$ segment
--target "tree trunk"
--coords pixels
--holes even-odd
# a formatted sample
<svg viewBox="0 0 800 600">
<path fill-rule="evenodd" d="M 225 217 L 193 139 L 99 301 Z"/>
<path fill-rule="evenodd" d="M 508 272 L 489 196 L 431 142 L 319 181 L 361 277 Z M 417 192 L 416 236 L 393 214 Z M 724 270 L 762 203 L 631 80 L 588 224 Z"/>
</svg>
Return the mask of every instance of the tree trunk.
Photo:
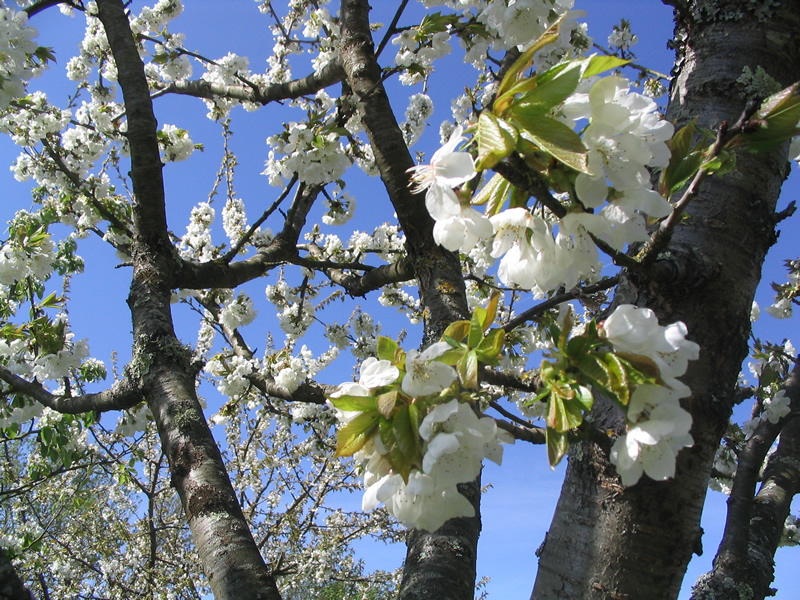
<svg viewBox="0 0 800 600">
<path fill-rule="evenodd" d="M 433 221 L 426 209 L 423 194 L 412 194 L 409 188 L 408 169 L 414 165 L 381 81 L 381 71 L 374 54 L 368 19 L 369 6 L 366 0 L 343 0 L 341 10 L 342 34 L 340 59 L 347 76 L 347 82 L 362 106 L 362 119 L 371 143 L 381 177 L 407 239 L 406 247 L 413 270 L 419 284 L 420 296 L 425 315 L 424 346 L 437 341 L 449 323 L 455 320 L 467 318 L 469 314 L 460 264 L 456 256 L 435 243 L 432 233 Z M 471 501 L 476 511 L 476 517 L 452 519 L 435 532 L 409 531 L 407 539 L 407 554 L 399 596 L 403 600 L 472 600 L 474 596 L 478 538 L 480 530 L 479 499 L 479 480 L 458 487 Z"/>
<path fill-rule="evenodd" d="M 14 567 L 4 548 L 0 547 L 0 600 L 32 600 L 32 595 L 25 587 Z"/>
<path fill-rule="evenodd" d="M 700 359 L 693 362 L 683 380 L 692 388 L 692 397 L 683 403 L 692 414 L 694 446 L 679 453 L 675 479 L 656 483 L 644 477 L 636 486 L 623 490 L 603 450 L 587 441 L 572 447 L 566 478 L 553 522 L 540 556 L 539 571 L 531 598 L 621 598 L 676 599 L 690 556 L 701 549 L 700 517 L 714 454 L 733 407 L 733 393 L 742 360 L 747 356 L 750 309 L 766 252 L 775 239 L 775 205 L 788 169 L 786 147 L 767 154 L 738 154 L 736 171 L 707 181 L 660 259 L 659 272 L 671 271 L 668 280 L 627 273 L 618 289 L 615 302 L 653 308 L 663 325 L 679 320 L 688 324 L 689 338 L 701 345 Z M 679 127 L 696 117 L 698 126 L 717 129 L 723 121 L 735 122 L 754 93 L 737 80 L 747 65 L 754 74 L 761 67 L 782 87 L 800 78 L 800 14 L 795 3 L 787 2 L 756 14 L 750 2 L 739 0 L 697 0 L 676 3 L 676 39 L 679 43 L 667 117 Z M 605 412 L 594 417 L 601 425 L 619 426 L 621 416 Z"/>
<path fill-rule="evenodd" d="M 141 380 L 149 406 L 154 416 L 164 451 L 169 461 L 173 485 L 179 494 L 196 546 L 216 600 L 251 598 L 278 600 L 280 596 L 274 579 L 264 563 L 239 505 L 217 446 L 209 429 L 195 392 L 195 377 L 190 365 L 190 353 L 175 336 L 170 305 L 171 291 L 179 265 L 168 237 L 161 161 L 156 134 L 156 122 L 142 63 L 137 50 L 122 0 L 99 0 L 98 9 L 117 67 L 126 109 L 134 199 L 133 205 L 134 233 L 131 248 L 133 263 L 133 279 L 128 300 L 133 320 L 134 354 L 128 376 Z"/>
</svg>

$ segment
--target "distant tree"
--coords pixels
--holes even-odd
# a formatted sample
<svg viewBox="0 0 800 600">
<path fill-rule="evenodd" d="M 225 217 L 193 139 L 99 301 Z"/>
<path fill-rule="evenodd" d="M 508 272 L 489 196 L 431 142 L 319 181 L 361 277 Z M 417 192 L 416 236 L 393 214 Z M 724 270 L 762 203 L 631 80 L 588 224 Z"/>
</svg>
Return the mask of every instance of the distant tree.
<svg viewBox="0 0 800 600">
<path fill-rule="evenodd" d="M 0 466 L 1 570 L 13 565 L 36 597 L 121 598 L 334 598 L 471 599 L 475 596 L 482 460 L 502 461 L 503 445 L 517 440 L 546 446 L 551 465 L 569 456 L 564 488 L 540 560 L 532 598 L 676 598 L 690 557 L 701 544 L 700 516 L 709 483 L 730 493 L 728 524 L 713 569 L 696 584 L 694 598 L 762 598 L 769 594 L 775 548 L 795 541 L 789 507 L 798 485 L 798 387 L 793 347 L 750 339 L 754 293 L 778 224 L 795 211 L 776 209 L 800 115 L 800 12 L 795 3 L 734 0 L 674 0 L 676 64 L 671 79 L 632 62 L 635 37 L 624 20 L 597 53 L 570 0 L 426 0 L 379 7 L 389 24 L 372 25 L 366 0 L 258 2 L 275 44 L 263 73 L 235 53 L 213 60 L 180 32 L 181 0 L 160 0 L 152 7 L 116 0 L 41 1 L 0 8 L 0 129 L 23 148 L 12 168 L 16 179 L 33 182 L 33 209 L 16 212 L 0 251 Z M 102 392 L 109 371 L 70 324 L 70 285 L 83 272 L 82 240 L 92 235 L 109 244 L 130 274 L 131 358 Z M 201 98 L 223 137 L 221 161 L 209 199 L 193 203 L 185 235 L 169 228 L 166 209 L 183 200 L 167 192 L 163 173 L 201 148 L 190 131 L 156 121 L 166 96 Z M 86 19 L 85 37 L 65 68 L 75 85 L 62 109 L 34 86 L 55 55 L 25 21 L 55 7 Z M 240 107 L 274 113 L 264 174 L 275 190 L 266 203 L 244 202 L 237 193 L 236 125 Z M 415 163 L 410 150 L 428 128 L 433 106 L 429 90 L 441 76 L 455 92 L 452 121 L 441 124 L 441 147 Z M 408 543 L 405 564 L 394 573 L 366 571 L 351 543 L 365 536 Z M 798 261 L 788 261 L 789 283 L 777 285 L 772 314 L 788 318 L 798 295 Z M 375 299 L 422 326 L 420 336 L 376 319 Z M 358 381 L 326 385 L 320 371 L 334 364 L 349 371 L 355 360 Z M 381 181 L 386 200 L 358 198 L 363 172 Z M 340 229 L 353 215 L 379 220 L 372 232 Z M 735 403 L 756 401 L 750 422 L 730 423 Z M 342 493 L 363 489 L 362 511 L 341 508 Z M 278 320 L 272 319 L 249 294 L 261 284 Z M 197 340 L 186 346 L 176 331 L 190 314 Z M 752 350 L 755 384 L 739 382 L 740 367 Z M 226 402 L 208 409 L 201 396 L 213 386 Z M 654 100 L 670 79 L 666 120 Z M 455 37 L 473 71 L 454 66 Z M 111 335 L 126 358 L 125 325 Z M 11 599 L 26 593 L 19 586 L 1 592 Z M 224 236 L 211 230 L 220 212 Z"/>
</svg>

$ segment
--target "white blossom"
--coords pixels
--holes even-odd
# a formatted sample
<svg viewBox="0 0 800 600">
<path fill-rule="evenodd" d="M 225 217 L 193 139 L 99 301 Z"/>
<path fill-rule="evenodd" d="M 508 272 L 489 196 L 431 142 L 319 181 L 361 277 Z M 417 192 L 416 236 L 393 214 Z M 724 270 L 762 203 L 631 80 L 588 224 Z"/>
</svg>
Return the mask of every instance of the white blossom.
<svg viewBox="0 0 800 600">
<path fill-rule="evenodd" d="M 793 313 L 793 306 L 792 301 L 788 298 L 782 298 L 776 300 L 774 303 L 765 309 L 768 314 L 773 317 L 779 319 L 788 319 L 792 317 Z"/>
<path fill-rule="evenodd" d="M 786 394 L 785 390 L 781 389 L 776 392 L 772 397 L 765 398 L 763 404 L 763 411 L 761 418 L 766 420 L 776 425 L 780 420 L 791 412 L 791 398 Z"/>
<path fill-rule="evenodd" d="M 437 393 L 450 386 L 456 378 L 456 371 L 450 366 L 434 360 L 452 347 L 446 342 L 438 342 L 430 346 L 422 352 L 415 350 L 409 350 L 406 356 L 406 374 L 402 382 L 402 390 L 411 397 L 418 397 Z"/>
</svg>

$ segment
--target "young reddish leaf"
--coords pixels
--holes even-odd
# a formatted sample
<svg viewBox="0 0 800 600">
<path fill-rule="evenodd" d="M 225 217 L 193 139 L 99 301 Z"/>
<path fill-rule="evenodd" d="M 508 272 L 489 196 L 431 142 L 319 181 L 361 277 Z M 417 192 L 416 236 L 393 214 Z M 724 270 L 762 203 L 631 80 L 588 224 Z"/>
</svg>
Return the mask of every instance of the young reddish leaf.
<svg viewBox="0 0 800 600">
<path fill-rule="evenodd" d="M 544 46 L 557 40 L 560 27 L 566 15 L 566 12 L 548 28 L 531 47 L 521 54 L 519 58 L 513 63 L 498 87 L 497 95 L 500 96 L 509 90 L 523 76 L 524 72 L 528 70 L 532 64 L 534 54 Z"/>
<path fill-rule="evenodd" d="M 567 433 L 554 430 L 548 427 L 546 431 L 546 437 L 549 463 L 552 469 L 559 463 L 565 454 L 567 449 Z"/>
<path fill-rule="evenodd" d="M 505 112 L 518 94 L 523 94 L 535 88 L 537 84 L 536 77 L 523 79 L 516 82 L 508 91 L 497 97 L 492 107 L 492 112 L 499 116 L 503 116 Z"/>
<path fill-rule="evenodd" d="M 551 385 L 551 393 L 548 402 L 548 409 L 546 419 L 546 423 L 548 427 L 560 431 L 565 431 L 569 428 L 566 425 L 566 418 L 563 398 L 559 394 L 556 388 Z"/>
</svg>

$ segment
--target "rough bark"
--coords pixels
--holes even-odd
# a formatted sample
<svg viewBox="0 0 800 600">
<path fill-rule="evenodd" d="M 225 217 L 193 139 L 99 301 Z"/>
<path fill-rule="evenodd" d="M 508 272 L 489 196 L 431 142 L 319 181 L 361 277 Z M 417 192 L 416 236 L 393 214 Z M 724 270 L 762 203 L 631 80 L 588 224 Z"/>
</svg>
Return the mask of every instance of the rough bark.
<svg viewBox="0 0 800 600">
<path fill-rule="evenodd" d="M 23 583 L 15 569 L 4 548 L 0 547 L 0 600 L 31 600 L 32 596 Z"/>
<path fill-rule="evenodd" d="M 540 568 L 531 598 L 625 598 L 676 599 L 691 554 L 701 549 L 699 521 L 713 457 L 733 406 L 733 393 L 741 362 L 746 355 L 750 308 L 766 251 L 774 241 L 775 206 L 787 169 L 785 148 L 765 155 L 738 155 L 736 172 L 706 181 L 697 199 L 689 206 L 689 218 L 677 227 L 667 251 L 660 256 L 661 262 L 673 263 L 673 273 L 690 275 L 666 282 L 641 274 L 626 274 L 618 289 L 615 302 L 647 306 L 655 311 L 662 323 L 685 321 L 692 339 L 701 345 L 700 359 L 691 364 L 684 381 L 692 388 L 692 397 L 684 403 L 693 415 L 694 447 L 679 453 L 675 479 L 665 482 L 642 481 L 632 488 L 622 489 L 604 452 L 588 441 L 572 449 L 567 475 L 551 529 L 540 555 Z M 799 32 L 800 14 L 794 2 L 772 7 L 760 21 L 751 9 L 752 3 L 736 0 L 701 0 L 679 3 L 676 39 L 679 45 L 667 116 L 679 125 L 695 117 L 701 127 L 716 128 L 724 121 L 735 122 L 749 98 L 738 79 L 746 65 L 754 72 L 759 65 L 784 87 L 800 77 Z M 620 419 L 611 412 L 596 416 L 613 427 Z"/>
<path fill-rule="evenodd" d="M 381 80 L 381 72 L 376 60 L 368 22 L 369 6 L 365 0 L 344 0 L 341 7 L 341 33 L 340 60 L 347 76 L 347 82 L 363 108 L 362 117 L 384 185 L 407 238 L 407 250 L 411 267 L 419 283 L 420 296 L 425 316 L 424 340 L 426 345 L 439 339 L 444 329 L 452 321 L 465 318 L 468 312 L 460 265 L 456 257 L 436 244 L 432 235 L 433 222 L 426 209 L 423 195 L 410 193 L 408 169 L 414 164 L 397 123 Z M 404 600 L 420 600 L 434 598 L 445 600 L 471 600 L 474 596 L 478 534 L 480 530 L 479 501 L 479 481 L 459 487 L 476 508 L 476 517 L 452 519 L 434 533 L 415 530 L 409 532 L 407 540 L 408 549 L 399 597 Z"/>
<path fill-rule="evenodd" d="M 135 346 L 129 373 L 142 381 L 145 396 L 153 413 L 164 451 L 169 461 L 173 485 L 178 492 L 205 572 L 217 600 L 247 598 L 279 599 L 281 595 L 256 546 L 235 495 L 217 447 L 209 430 L 195 392 L 195 378 L 190 366 L 190 354 L 175 337 L 170 306 L 170 296 L 178 263 L 167 233 L 162 166 L 156 136 L 156 122 L 142 63 L 137 51 L 122 0 L 99 0 L 98 9 L 117 66 L 126 109 L 131 159 L 131 177 L 134 193 L 133 212 L 135 229 L 132 243 L 133 279 L 128 300 L 132 315 Z"/>
</svg>

